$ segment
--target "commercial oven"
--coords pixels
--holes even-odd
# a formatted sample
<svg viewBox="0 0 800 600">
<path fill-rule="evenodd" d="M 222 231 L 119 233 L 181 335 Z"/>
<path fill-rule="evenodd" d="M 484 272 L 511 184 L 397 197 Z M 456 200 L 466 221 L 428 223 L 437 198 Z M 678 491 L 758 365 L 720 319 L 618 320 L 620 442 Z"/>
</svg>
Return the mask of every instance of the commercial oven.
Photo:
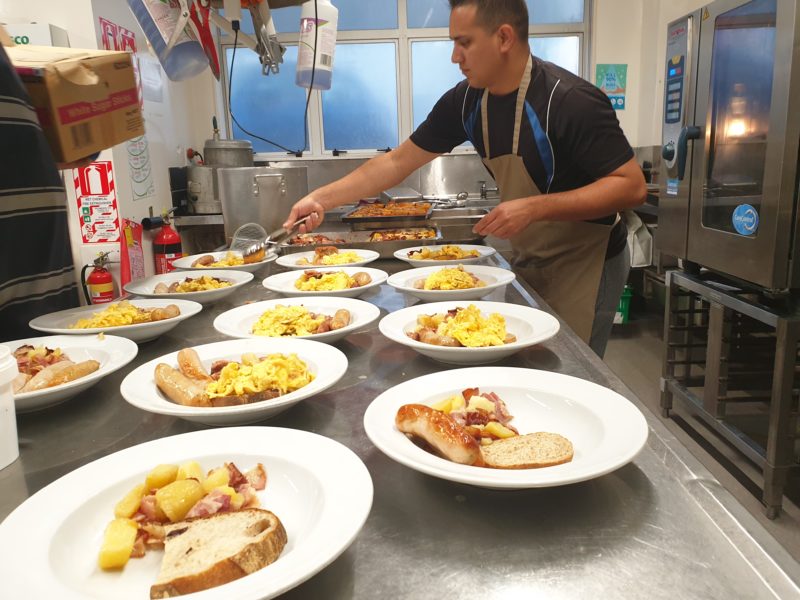
<svg viewBox="0 0 800 600">
<path fill-rule="evenodd" d="M 776 292 L 800 288 L 800 263 L 798 255 L 798 143 L 800 139 L 800 52 L 798 0 L 718 0 L 668 25 L 665 71 L 661 181 L 659 199 L 658 246 L 662 252 Z"/>
</svg>

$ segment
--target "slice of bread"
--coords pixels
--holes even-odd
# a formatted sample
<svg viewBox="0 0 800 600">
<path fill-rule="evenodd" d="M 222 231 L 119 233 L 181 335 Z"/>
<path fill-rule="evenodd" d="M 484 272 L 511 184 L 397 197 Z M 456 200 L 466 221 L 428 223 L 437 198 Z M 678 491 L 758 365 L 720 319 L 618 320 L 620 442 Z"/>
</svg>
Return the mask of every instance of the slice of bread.
<svg viewBox="0 0 800 600">
<path fill-rule="evenodd" d="M 523 469 L 538 468 L 556 465 L 571 461 L 573 457 L 573 447 L 571 442 L 566 438 L 558 434 L 545 432 L 534 433 L 497 440 L 481 449 L 486 467 L 502 469 Z"/>
<path fill-rule="evenodd" d="M 224 584 L 254 572 L 270 564 L 278 558 L 287 542 L 286 532 L 278 517 L 268 510 L 252 508 L 236 512 L 220 513 L 179 522 L 165 526 L 165 548 L 160 573 L 150 592 L 151 599 L 168 598 L 204 590 Z"/>
</svg>

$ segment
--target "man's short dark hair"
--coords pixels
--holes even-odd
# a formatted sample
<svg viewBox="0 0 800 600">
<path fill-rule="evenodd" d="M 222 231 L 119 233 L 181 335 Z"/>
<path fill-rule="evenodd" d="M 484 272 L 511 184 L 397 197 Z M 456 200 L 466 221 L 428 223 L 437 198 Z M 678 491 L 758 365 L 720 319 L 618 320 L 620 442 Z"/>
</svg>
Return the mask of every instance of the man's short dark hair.
<svg viewBox="0 0 800 600">
<path fill-rule="evenodd" d="M 476 14 L 478 23 L 487 30 L 494 32 L 503 24 L 508 24 L 512 26 L 520 42 L 526 44 L 528 40 L 529 20 L 527 6 L 525 0 L 449 0 L 451 10 L 461 6 L 475 5 L 477 9 Z"/>
</svg>

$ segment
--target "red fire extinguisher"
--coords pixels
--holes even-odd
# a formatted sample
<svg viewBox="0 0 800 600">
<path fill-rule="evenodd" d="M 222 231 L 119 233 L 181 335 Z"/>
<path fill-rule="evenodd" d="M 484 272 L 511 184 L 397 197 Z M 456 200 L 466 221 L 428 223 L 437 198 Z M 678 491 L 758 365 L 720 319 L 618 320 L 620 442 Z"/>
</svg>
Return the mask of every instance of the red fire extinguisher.
<svg viewBox="0 0 800 600">
<path fill-rule="evenodd" d="M 109 261 L 109 252 L 101 252 L 92 264 L 88 264 L 83 267 L 81 271 L 81 280 L 86 301 L 91 304 L 99 304 L 111 302 L 114 298 L 113 279 L 111 273 L 105 268 Z M 94 268 L 86 278 L 86 270 L 90 267 Z"/>
<path fill-rule="evenodd" d="M 168 214 L 162 216 L 163 224 L 159 232 L 154 239 L 154 249 L 155 269 L 157 274 L 167 273 L 174 270 L 173 261 L 184 256 L 180 236 L 170 225 Z"/>
</svg>

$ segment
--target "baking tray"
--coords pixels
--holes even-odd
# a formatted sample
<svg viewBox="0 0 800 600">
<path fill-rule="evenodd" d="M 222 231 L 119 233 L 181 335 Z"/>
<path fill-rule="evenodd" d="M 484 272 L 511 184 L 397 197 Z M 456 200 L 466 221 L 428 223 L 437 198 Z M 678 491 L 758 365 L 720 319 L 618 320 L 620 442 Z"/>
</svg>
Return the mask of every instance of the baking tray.
<svg viewBox="0 0 800 600">
<path fill-rule="evenodd" d="M 434 207 L 433 203 L 428 203 L 429 205 L 425 213 L 417 215 L 374 216 L 353 216 L 353 213 L 363 208 L 364 204 L 357 206 L 350 211 L 341 216 L 341 221 L 348 223 L 357 223 L 361 225 L 372 224 L 380 225 L 384 224 L 388 227 L 393 227 L 402 222 L 415 222 L 428 219 L 433 211 Z M 419 202 L 397 202 L 397 204 L 419 204 Z"/>
<path fill-rule="evenodd" d="M 281 246 L 281 253 L 287 254 L 312 250 L 321 245 L 329 245 L 339 248 L 368 249 L 378 252 L 381 258 L 393 258 L 394 252 L 401 249 L 415 246 L 439 244 L 443 241 L 441 230 L 437 227 L 428 227 L 436 231 L 434 238 L 400 240 L 376 242 L 370 240 L 370 236 L 376 230 L 368 231 L 354 231 L 314 232 L 314 234 L 325 236 L 333 240 L 344 240 L 341 242 L 316 244 L 294 245 L 289 244 Z"/>
</svg>

